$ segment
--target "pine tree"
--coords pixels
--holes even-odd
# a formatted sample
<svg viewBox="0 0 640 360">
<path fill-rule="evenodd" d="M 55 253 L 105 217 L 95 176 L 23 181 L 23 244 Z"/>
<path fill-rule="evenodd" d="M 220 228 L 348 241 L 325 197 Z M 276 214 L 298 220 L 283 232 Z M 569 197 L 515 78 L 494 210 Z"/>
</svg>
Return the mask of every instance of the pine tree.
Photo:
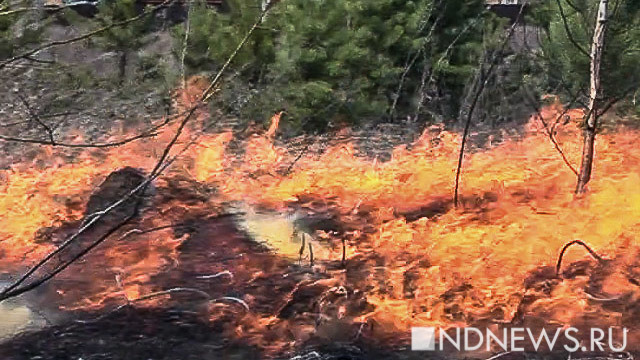
<svg viewBox="0 0 640 360">
<path fill-rule="evenodd" d="M 10 58 L 18 53 L 20 49 L 40 41 L 42 29 L 37 23 L 30 23 L 27 18 L 23 13 L 14 13 L 10 14 L 0 14 L 0 59 Z"/>
<path fill-rule="evenodd" d="M 116 52 L 119 58 L 118 65 L 119 81 L 123 83 L 125 76 L 130 54 L 144 45 L 144 36 L 150 31 L 153 20 L 152 16 L 147 16 L 123 26 L 113 27 L 99 35 L 98 42 L 100 46 L 107 50 Z M 100 2 L 96 19 L 102 26 L 107 26 L 113 23 L 122 21 L 133 18 L 139 14 L 137 7 L 136 0 L 115 0 Z"/>
<path fill-rule="evenodd" d="M 606 7 L 607 3 L 594 0 L 580 0 L 569 4 L 564 0 L 554 0 L 543 9 L 548 20 L 543 23 L 548 32 L 543 46 L 548 65 L 547 70 L 550 85 L 562 89 L 562 94 L 567 98 L 576 98 L 587 105 L 588 110 L 583 123 L 585 141 L 581 168 L 576 192 L 582 193 L 591 176 L 594 143 L 596 134 L 602 127 L 599 121 L 600 117 L 615 103 L 625 99 L 640 87 L 640 63 L 637 58 L 640 47 L 640 2 L 633 0 L 621 0 Z M 605 29 L 603 41 L 594 37 L 595 24 L 605 25 L 599 29 Z"/>
<path fill-rule="evenodd" d="M 586 94 L 589 85 L 589 55 L 598 6 L 598 0 L 584 0 L 572 2 L 575 8 L 568 5 L 565 0 L 558 2 L 552 0 L 543 8 L 537 11 L 545 14 L 537 18 L 547 30 L 543 43 L 544 56 L 547 64 L 546 69 L 550 88 L 560 88 L 565 99 L 580 93 Z M 640 64 L 638 57 L 640 46 L 640 2 L 632 0 L 620 0 L 615 8 L 611 7 L 605 39 L 605 48 L 602 61 L 602 89 L 601 100 L 606 104 L 607 100 L 612 100 L 623 96 L 640 81 Z M 586 100 L 584 96 L 579 100 Z"/>
<path fill-rule="evenodd" d="M 437 100 L 456 102 L 475 67 L 482 50 L 483 35 L 480 30 L 484 25 L 484 4 L 482 0 L 366 0 L 324 0 L 318 1 L 290 0 L 276 5 L 234 64 L 241 79 L 227 86 L 228 91 L 221 96 L 225 104 L 245 117 L 268 119 L 273 112 L 282 107 L 287 109 L 288 123 L 297 122 L 299 126 L 322 128 L 331 123 L 352 123 L 359 120 L 380 119 L 392 113 L 402 115 L 413 113 L 424 103 L 425 81 L 429 80 L 431 88 L 440 88 Z M 221 64 L 261 11 L 261 2 L 257 0 L 231 0 L 227 12 L 217 12 L 202 5 L 192 14 L 188 51 L 185 61 L 193 71 L 214 69 Z M 176 31 L 177 38 L 184 38 L 181 25 Z"/>
</svg>

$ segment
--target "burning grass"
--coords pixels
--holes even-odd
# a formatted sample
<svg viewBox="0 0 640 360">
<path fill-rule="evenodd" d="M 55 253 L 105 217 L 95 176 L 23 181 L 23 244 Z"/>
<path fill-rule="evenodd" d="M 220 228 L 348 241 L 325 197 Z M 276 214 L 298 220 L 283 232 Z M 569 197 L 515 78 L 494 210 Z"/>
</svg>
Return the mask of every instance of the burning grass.
<svg viewBox="0 0 640 360">
<path fill-rule="evenodd" d="M 638 295 L 638 231 L 640 227 L 640 156 L 636 144 L 639 132 L 625 128 L 599 136 L 595 173 L 588 195 L 577 200 L 572 193 L 575 179 L 533 117 L 526 133 L 467 155 L 463 172 L 461 208 L 453 208 L 450 197 L 460 141 L 458 134 L 430 129 L 413 145 L 397 147 L 387 163 L 361 156 L 353 144 L 338 144 L 321 153 L 292 154 L 271 140 L 275 126 L 267 134 L 249 137 L 241 159 L 227 149 L 234 135 L 229 131 L 204 136 L 181 159 L 179 163 L 157 181 L 154 199 L 134 226 L 139 229 L 169 226 L 164 230 L 136 236 L 134 240 L 116 240 L 73 268 L 101 267 L 102 274 L 64 272 L 54 284 L 60 298 L 56 306 L 71 309 L 99 309 L 124 303 L 183 281 L 218 297 L 232 296 L 248 304 L 251 311 L 227 318 L 228 305 L 212 304 L 207 310 L 212 321 L 227 320 L 221 331 L 270 353 L 284 352 L 316 339 L 332 341 L 348 338 L 393 339 L 402 344 L 410 326 L 448 326 L 526 322 L 536 318 L 561 326 L 589 324 L 632 327 Z M 65 224 L 77 224 L 86 212 L 84 206 L 94 188 L 111 172 L 126 165 L 149 170 L 157 151 L 169 139 L 163 134 L 99 154 L 92 152 L 75 153 L 71 163 L 64 153 L 47 152 L 30 164 L 19 164 L 0 173 L 0 247 L 3 272 L 13 273 L 55 248 L 55 241 L 36 241 L 42 228 L 63 228 Z M 259 222 L 261 237 L 291 237 L 298 229 L 313 237 L 317 256 L 314 266 L 307 266 L 310 254 L 298 266 L 290 239 L 271 239 L 271 249 L 245 245 Z M 236 224 L 222 233 L 204 231 L 208 240 L 196 240 L 211 223 L 207 218 L 229 211 L 233 202 L 264 214 L 244 222 L 249 234 Z M 556 277 L 553 267 L 562 245 L 578 237 L 607 259 L 607 266 L 587 259 L 585 252 L 572 248 L 566 253 L 562 276 Z M 579 160 L 580 134 L 572 121 L 556 134 L 570 161 Z M 227 270 L 235 275 L 231 282 L 202 284 L 192 279 Z M 281 226 L 269 218 L 270 211 L 293 221 Z M 65 280 L 74 279 L 74 295 L 65 299 Z M 210 252 L 210 256 L 189 256 L 192 243 L 199 243 L 197 253 Z M 542 115 L 553 120 L 559 109 L 549 106 Z M 184 145 L 198 130 L 191 128 L 180 141 Z M 346 250 L 346 263 L 341 263 L 342 241 Z M 187 229 L 168 228 L 187 221 Z M 604 300 L 618 301 L 618 307 Z M 575 121 L 580 112 L 571 112 Z M 160 300 L 146 303 L 159 306 Z"/>
</svg>

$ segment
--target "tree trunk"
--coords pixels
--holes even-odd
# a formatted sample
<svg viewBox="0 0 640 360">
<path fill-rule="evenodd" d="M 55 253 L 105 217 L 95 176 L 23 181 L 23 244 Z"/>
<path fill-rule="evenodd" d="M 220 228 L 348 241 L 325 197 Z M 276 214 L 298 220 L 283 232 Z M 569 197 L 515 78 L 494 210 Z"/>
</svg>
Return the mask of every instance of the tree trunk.
<svg viewBox="0 0 640 360">
<path fill-rule="evenodd" d="M 122 51 L 120 55 L 119 62 L 119 83 L 123 85 L 126 75 L 126 70 L 128 59 L 128 55 L 127 51 Z"/>
<path fill-rule="evenodd" d="M 576 188 L 576 193 L 580 194 L 585 192 L 586 186 L 590 179 L 593 166 L 596 134 L 599 114 L 598 111 L 598 98 L 600 91 L 600 69 L 606 28 L 608 0 L 600 0 L 598 13 L 591 50 L 590 83 L 590 97 L 588 110 L 585 123 L 583 151 L 580 171 Z"/>
</svg>

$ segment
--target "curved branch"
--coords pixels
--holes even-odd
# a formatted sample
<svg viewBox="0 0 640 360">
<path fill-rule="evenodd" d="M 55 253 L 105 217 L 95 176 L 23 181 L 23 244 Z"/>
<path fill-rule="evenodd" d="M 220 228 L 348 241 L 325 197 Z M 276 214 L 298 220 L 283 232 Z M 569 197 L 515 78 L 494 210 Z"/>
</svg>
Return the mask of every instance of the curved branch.
<svg viewBox="0 0 640 360">
<path fill-rule="evenodd" d="M 168 117 L 163 121 L 161 123 L 150 128 L 137 135 L 132 136 L 112 142 L 104 143 L 68 143 L 55 141 L 55 139 L 45 140 L 26 138 L 22 138 L 0 135 L 0 140 L 6 141 L 27 143 L 59 147 L 78 148 L 106 148 L 119 146 L 141 139 L 155 136 L 159 130 L 169 124 L 172 120 L 188 114 L 191 109 L 182 112 Z M 196 105 L 198 107 L 205 105 L 201 103 Z"/>
<path fill-rule="evenodd" d="M 560 2 L 560 0 L 556 0 L 563 23 L 567 36 L 571 43 L 582 53 L 590 59 L 591 59 L 591 55 L 576 41 L 568 25 L 568 22 L 562 6 Z"/>
<path fill-rule="evenodd" d="M 559 276 L 562 264 L 563 257 L 565 253 L 571 246 L 576 245 L 580 245 L 586 249 L 592 257 L 598 261 L 598 262 L 602 263 L 606 260 L 596 253 L 591 247 L 581 240 L 574 240 L 564 245 L 559 255 L 556 266 L 556 276 Z"/>
<path fill-rule="evenodd" d="M 538 118 L 542 124 L 548 137 L 561 157 L 564 162 L 575 175 L 578 176 L 578 172 L 576 168 L 570 163 L 566 155 L 554 135 L 555 128 L 561 119 L 565 116 L 569 109 L 575 101 L 577 97 L 574 97 L 570 102 L 568 106 L 566 106 L 562 113 L 558 115 L 554 123 L 550 128 L 541 113 L 541 110 L 534 101 L 529 104 L 535 109 L 536 113 L 536 118 Z M 526 86 L 524 90 L 528 92 Z"/>
</svg>

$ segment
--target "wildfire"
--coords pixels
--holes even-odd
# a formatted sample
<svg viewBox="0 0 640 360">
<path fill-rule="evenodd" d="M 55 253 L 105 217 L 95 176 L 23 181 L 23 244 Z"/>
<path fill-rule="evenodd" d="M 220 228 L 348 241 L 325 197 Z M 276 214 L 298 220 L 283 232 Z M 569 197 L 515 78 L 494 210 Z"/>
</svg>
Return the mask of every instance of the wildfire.
<svg viewBox="0 0 640 360">
<path fill-rule="evenodd" d="M 636 245 L 640 211 L 640 196 L 636 190 L 639 179 L 640 161 L 633 144 L 639 133 L 627 129 L 600 136 L 596 179 L 590 184 L 590 195 L 584 199 L 575 199 L 571 190 L 575 183 L 575 177 L 551 145 L 536 118 L 532 118 L 528 133 L 519 140 L 508 140 L 491 148 L 468 155 L 463 176 L 463 209 L 456 210 L 443 199 L 450 198 L 452 176 L 460 140 L 457 134 L 442 132 L 437 138 L 422 137 L 409 151 L 404 147 L 397 148 L 389 162 L 381 163 L 359 157 L 352 145 L 332 147 L 321 156 L 307 156 L 300 160 L 292 174 L 282 178 L 245 178 L 246 169 L 219 181 L 228 197 L 282 209 L 301 195 L 309 195 L 322 199 L 333 199 L 343 213 L 357 206 L 365 206 L 373 210 L 377 231 L 358 247 L 362 251 L 372 251 L 385 259 L 383 285 L 375 275 L 368 280 L 376 287 L 369 299 L 378 309 L 363 317 L 404 330 L 411 326 L 446 326 L 458 322 L 471 323 L 488 317 L 498 321 L 511 321 L 525 292 L 523 284 L 529 273 L 539 267 L 553 265 L 562 246 L 572 239 L 582 239 L 603 253 L 613 257 L 620 251 Z M 574 122 L 561 126 L 557 136 L 568 158 L 577 163 L 580 153 L 580 135 Z M 555 290 L 551 302 L 559 304 L 562 297 L 570 304 L 587 301 L 585 293 Z M 416 221 L 409 221 L 398 214 L 431 205 L 440 206 Z M 561 321 L 567 324 L 582 314 L 581 307 L 567 307 Z M 555 120 L 561 109 L 552 105 L 543 114 L 549 122 Z M 564 262 L 568 263 L 586 257 L 583 252 L 572 249 Z M 633 290 L 623 283 L 617 286 L 608 284 L 619 293 Z M 453 289 L 460 289 L 453 301 L 443 296 Z M 410 291 L 407 295 L 407 273 L 414 273 Z M 581 111 L 569 111 L 569 120 L 579 118 Z"/>
<path fill-rule="evenodd" d="M 451 202 L 452 184 L 461 139 L 458 134 L 447 132 L 427 132 L 411 146 L 398 146 L 388 162 L 379 162 L 359 155 L 355 144 L 332 146 L 323 153 L 292 154 L 271 140 L 281 118 L 277 113 L 268 132 L 248 139 L 242 159 L 226 149 L 234 137 L 230 131 L 203 136 L 172 171 L 157 181 L 163 184 L 178 176 L 217 189 L 207 207 L 237 201 L 251 207 L 283 212 L 311 198 L 330 207 L 330 211 L 350 222 L 351 229 L 339 235 L 348 241 L 347 261 L 363 261 L 371 268 L 358 284 L 350 284 L 343 275 L 335 275 L 336 283 L 364 292 L 369 309 L 349 319 L 353 322 L 377 324 L 377 331 L 403 333 L 411 326 L 448 326 L 486 321 L 509 322 L 522 311 L 565 324 L 583 321 L 584 314 L 605 311 L 589 300 L 587 275 L 579 275 L 555 285 L 551 291 L 532 300 L 523 309 L 523 301 L 534 289 L 525 285 L 532 274 L 546 266 L 554 266 L 560 248 L 571 239 L 582 239 L 603 255 L 618 262 L 603 282 L 600 295 L 627 296 L 635 291 L 624 271 L 635 266 L 640 224 L 640 154 L 637 150 L 638 131 L 626 129 L 599 135 L 595 174 L 587 196 L 577 200 L 572 193 L 576 177 L 562 160 L 535 116 L 520 139 L 507 139 L 492 147 L 466 154 L 461 186 L 462 206 L 456 210 Z M 3 260 L 2 271 L 13 271 L 26 260 L 35 262 L 56 247 L 52 244 L 35 240 L 40 229 L 82 219 L 90 192 L 112 171 L 128 165 L 148 170 L 153 167 L 156 150 L 169 140 L 163 135 L 100 154 L 92 152 L 77 153 L 71 162 L 61 153 L 45 152 L 31 164 L 19 164 L 0 173 L 0 249 Z M 103 306 L 108 300 L 132 301 L 153 289 L 152 275 L 171 268 L 179 255 L 179 245 L 188 238 L 167 230 L 141 236 L 134 245 L 122 241 L 101 253 L 109 273 L 82 301 L 64 305 L 67 309 Z M 580 154 L 580 133 L 570 120 L 558 126 L 556 136 L 568 159 L 576 164 Z M 294 228 L 262 219 L 263 228 L 278 228 L 279 236 L 291 238 Z M 149 225 L 160 226 L 175 220 L 161 217 L 171 212 L 165 207 L 146 220 Z M 572 248 L 564 259 L 564 265 L 586 258 L 585 253 Z M 551 124 L 561 109 L 556 105 L 545 108 L 542 116 Z M 249 315 L 267 328 L 277 321 L 273 315 Z M 341 253 L 330 246 L 321 260 L 339 259 Z M 335 235 L 318 233 L 310 235 L 330 242 L 338 240 Z M 193 96 L 186 90 L 180 93 L 184 103 L 191 104 Z M 580 117 L 579 111 L 568 112 L 569 120 Z M 308 329 L 300 327 L 298 335 L 306 338 Z M 296 248 L 288 247 L 287 257 L 295 254 Z"/>
</svg>

